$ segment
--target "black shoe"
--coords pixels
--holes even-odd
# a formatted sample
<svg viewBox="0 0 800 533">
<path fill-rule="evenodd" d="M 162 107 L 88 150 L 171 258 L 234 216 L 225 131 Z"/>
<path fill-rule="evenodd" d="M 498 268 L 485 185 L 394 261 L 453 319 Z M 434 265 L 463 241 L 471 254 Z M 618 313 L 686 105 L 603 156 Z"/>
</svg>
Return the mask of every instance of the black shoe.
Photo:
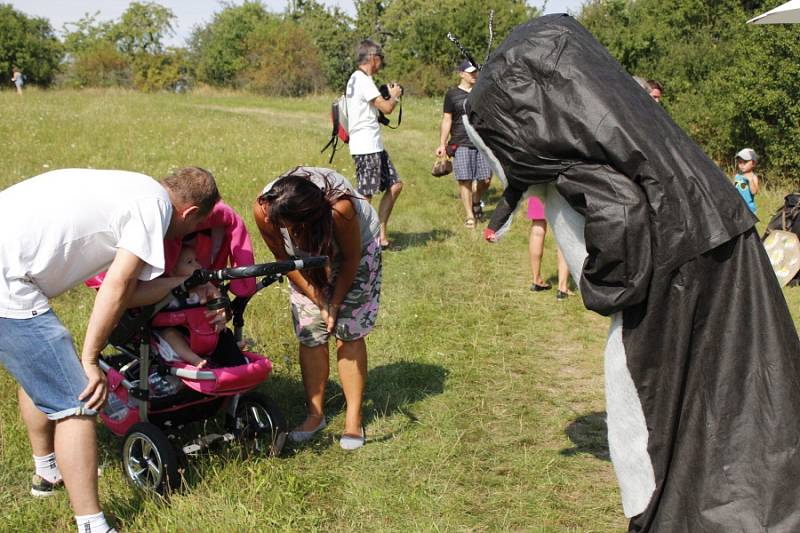
<svg viewBox="0 0 800 533">
<path fill-rule="evenodd" d="M 35 497 L 47 497 L 52 496 L 55 492 L 55 490 L 63 487 L 63 481 L 59 480 L 55 482 L 50 482 L 35 473 L 32 478 L 31 489 L 30 494 Z"/>
<path fill-rule="evenodd" d="M 481 221 L 482 221 L 484 217 L 483 209 L 483 205 L 482 201 L 477 203 L 473 203 L 472 206 L 473 215 L 476 220 Z"/>
<path fill-rule="evenodd" d="M 557 301 L 566 301 L 569 295 L 567 292 L 565 292 L 558 290 L 556 296 Z"/>
<path fill-rule="evenodd" d="M 530 286 L 530 290 L 534 292 L 545 291 L 545 290 L 549 290 L 553 287 L 551 285 L 546 283 L 541 285 L 539 284 L 534 283 Z"/>
</svg>

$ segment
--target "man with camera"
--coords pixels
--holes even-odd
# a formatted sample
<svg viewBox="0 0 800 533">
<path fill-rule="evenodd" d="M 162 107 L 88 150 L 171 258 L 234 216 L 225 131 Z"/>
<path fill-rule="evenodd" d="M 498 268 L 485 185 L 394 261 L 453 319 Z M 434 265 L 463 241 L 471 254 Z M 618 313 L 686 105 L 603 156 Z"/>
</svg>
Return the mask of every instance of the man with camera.
<svg viewBox="0 0 800 533">
<path fill-rule="evenodd" d="M 376 86 L 372 78 L 384 65 L 384 58 L 381 46 L 371 40 L 367 39 L 360 43 L 357 52 L 358 68 L 347 81 L 346 100 L 349 125 L 349 146 L 356 168 L 357 191 L 369 200 L 379 191 L 383 192 L 378 211 L 380 222 L 380 242 L 383 249 L 388 249 L 390 245 L 387 230 L 388 220 L 403 185 L 383 145 L 379 123 L 386 123 L 385 115 L 392 114 L 404 90 L 399 84 L 391 83 L 381 87 L 382 91 Z"/>
</svg>

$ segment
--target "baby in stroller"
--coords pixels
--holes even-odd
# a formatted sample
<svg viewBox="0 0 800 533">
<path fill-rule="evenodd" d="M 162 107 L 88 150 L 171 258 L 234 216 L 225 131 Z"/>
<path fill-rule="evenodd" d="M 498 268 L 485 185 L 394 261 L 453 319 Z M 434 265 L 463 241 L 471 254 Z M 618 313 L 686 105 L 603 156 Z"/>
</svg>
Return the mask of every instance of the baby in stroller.
<svg viewBox="0 0 800 533">
<path fill-rule="evenodd" d="M 188 331 L 184 327 L 174 326 L 157 329 L 153 334 L 160 356 L 167 361 L 174 361 L 181 360 L 199 369 L 205 367 L 209 361 L 193 351 L 187 336 Z M 222 296 L 220 291 L 213 283 L 207 282 L 189 291 L 185 299 L 174 298 L 167 306 L 167 311 L 201 305 L 210 311 L 224 307 L 227 302 Z M 196 270 L 204 268 L 197 260 L 197 255 L 193 246 L 184 245 L 179 255 L 177 263 L 171 274 L 175 277 L 179 276 L 184 277 L 189 276 Z M 202 320 L 209 321 L 208 312 L 203 313 L 194 313 L 193 321 L 199 321 L 199 327 L 206 329 L 215 329 L 211 323 L 205 325 Z"/>
<path fill-rule="evenodd" d="M 285 421 L 276 403 L 262 392 L 253 390 L 264 381 L 273 369 L 268 357 L 239 349 L 244 323 L 243 316 L 248 300 L 259 290 L 276 281 L 287 271 L 324 266 L 325 257 L 255 265 L 251 245 L 242 220 L 231 208 L 220 201 L 191 240 L 165 242 L 165 271 L 180 274 L 201 266 L 172 295 L 190 301 L 190 294 L 199 292 L 197 304 L 170 309 L 174 299 L 168 296 L 157 304 L 126 315 L 111 334 L 111 348 L 104 351 L 99 364 L 108 377 L 109 404 L 100 417 L 104 425 L 115 434 L 123 437 L 122 453 L 124 473 L 139 488 L 161 492 L 180 484 L 179 461 L 217 442 L 246 441 L 258 451 L 278 454 L 285 440 Z M 221 331 L 207 318 L 207 304 L 216 302 L 228 307 L 234 328 Z M 187 424 L 206 421 L 221 413 L 225 414 L 223 426 L 202 424 L 204 434 L 181 432 Z M 185 354 L 170 358 L 169 350 Z M 227 297 L 228 291 L 237 297 L 231 302 Z M 211 280 L 217 285 L 204 285 Z"/>
</svg>

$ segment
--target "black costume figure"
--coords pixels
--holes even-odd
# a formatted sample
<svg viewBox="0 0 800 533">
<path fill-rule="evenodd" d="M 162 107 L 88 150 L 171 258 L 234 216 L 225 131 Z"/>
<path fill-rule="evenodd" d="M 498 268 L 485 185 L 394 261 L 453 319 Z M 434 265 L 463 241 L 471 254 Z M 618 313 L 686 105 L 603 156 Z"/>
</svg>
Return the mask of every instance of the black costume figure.
<svg viewBox="0 0 800 533">
<path fill-rule="evenodd" d="M 676 532 L 800 532 L 800 342 L 782 293 L 755 230 L 755 220 L 724 174 L 580 24 L 567 15 L 548 15 L 519 26 L 492 55 L 466 103 L 465 121 L 473 139 L 486 153 L 507 188 L 489 227 L 499 229 L 529 186 L 542 184 L 583 217 L 586 258 L 579 281 L 586 308 L 615 317 L 622 342 L 610 343 L 605 354 L 610 449 L 631 531 Z M 609 358 L 617 352 L 622 363 L 613 374 L 609 372 Z M 632 394 L 618 394 L 617 381 L 630 381 Z"/>
</svg>

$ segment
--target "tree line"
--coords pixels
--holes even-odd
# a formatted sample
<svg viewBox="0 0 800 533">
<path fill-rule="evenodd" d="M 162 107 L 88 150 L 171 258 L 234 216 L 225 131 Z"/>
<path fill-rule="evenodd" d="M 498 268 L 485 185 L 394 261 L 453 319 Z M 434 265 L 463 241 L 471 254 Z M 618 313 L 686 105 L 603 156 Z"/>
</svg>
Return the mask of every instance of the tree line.
<svg viewBox="0 0 800 533">
<path fill-rule="evenodd" d="M 184 47 L 167 47 L 162 43 L 173 34 L 174 12 L 154 2 L 132 2 L 119 19 L 102 22 L 90 14 L 65 26 L 60 38 L 46 19 L 32 17 L 0 3 L 0 70 L 8 80 L 15 65 L 25 73 L 26 81 L 43 86 L 89 87 L 122 86 L 144 91 L 183 90 L 199 84 L 280 96 L 295 96 L 341 90 L 354 67 L 354 47 L 365 37 L 384 44 L 388 64 L 381 77 L 401 82 L 409 94 L 440 95 L 454 81 L 453 70 L 461 58 L 459 50 L 445 37 L 451 31 L 481 62 L 488 48 L 488 11 L 494 10 L 495 47 L 515 26 L 539 14 L 539 10 L 520 0 L 454 0 L 445 3 L 422 0 L 355 0 L 355 16 L 313 0 L 291 0 L 283 13 L 270 12 L 260 1 L 246 1 L 240 5 L 222 4 L 209 23 L 195 28 Z M 761 154 L 767 182 L 784 181 L 792 185 L 800 164 L 796 141 L 800 128 L 800 26 L 745 26 L 744 21 L 777 5 L 775 0 L 588 0 L 576 18 L 599 39 L 631 74 L 659 80 L 666 90 L 662 101 L 675 120 L 719 163 L 730 168 L 734 152 L 747 145 Z"/>
<path fill-rule="evenodd" d="M 173 34 L 174 12 L 154 2 L 133 2 L 117 21 L 97 21 L 97 13 L 66 24 L 60 40 L 46 19 L 28 16 L 9 5 L 0 6 L 0 71 L 10 74 L 14 65 L 20 67 L 29 81 L 44 87 L 56 83 L 67 87 L 120 86 L 146 91 L 168 90 L 198 84 L 252 91 L 269 95 L 296 96 L 342 88 L 354 67 L 355 47 L 366 37 L 383 44 L 390 63 L 385 75 L 398 78 L 411 93 L 433 94 L 445 89 L 461 53 L 444 36 L 451 30 L 468 46 L 485 51 L 488 35 L 488 13 L 495 10 L 495 30 L 500 37 L 539 12 L 519 0 L 454 0 L 445 7 L 420 0 L 355 0 L 356 14 L 352 17 L 338 7 L 327 7 L 316 0 L 291 0 L 283 13 L 270 12 L 260 1 L 246 1 L 240 5 L 222 4 L 209 23 L 194 29 L 184 47 L 165 47 L 164 40 Z"/>
</svg>

